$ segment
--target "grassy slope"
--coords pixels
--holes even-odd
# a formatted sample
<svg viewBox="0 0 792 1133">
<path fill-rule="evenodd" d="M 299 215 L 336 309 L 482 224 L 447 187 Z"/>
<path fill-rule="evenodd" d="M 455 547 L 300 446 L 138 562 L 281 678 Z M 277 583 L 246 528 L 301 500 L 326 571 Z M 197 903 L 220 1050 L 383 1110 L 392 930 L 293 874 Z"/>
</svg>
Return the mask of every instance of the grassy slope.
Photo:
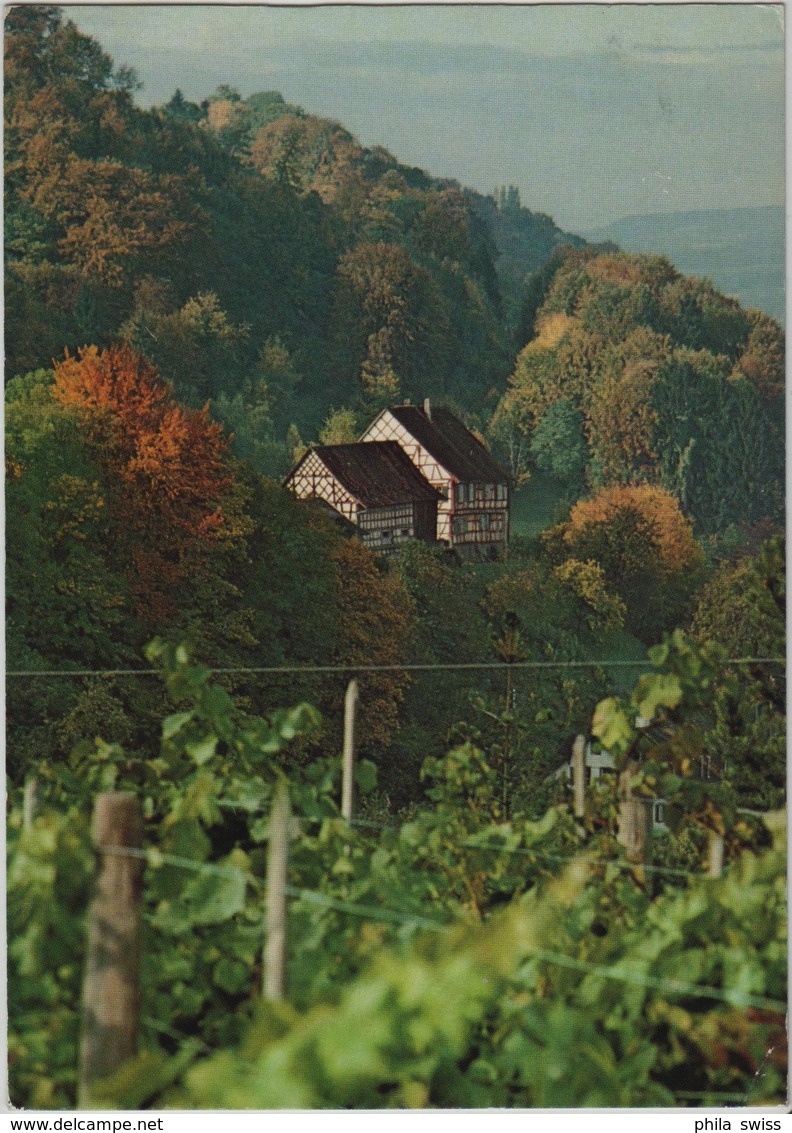
<svg viewBox="0 0 792 1133">
<path fill-rule="evenodd" d="M 563 518 L 565 494 L 561 484 L 535 471 L 527 483 L 512 493 L 511 506 L 511 537 L 535 538 L 540 532 Z"/>
</svg>

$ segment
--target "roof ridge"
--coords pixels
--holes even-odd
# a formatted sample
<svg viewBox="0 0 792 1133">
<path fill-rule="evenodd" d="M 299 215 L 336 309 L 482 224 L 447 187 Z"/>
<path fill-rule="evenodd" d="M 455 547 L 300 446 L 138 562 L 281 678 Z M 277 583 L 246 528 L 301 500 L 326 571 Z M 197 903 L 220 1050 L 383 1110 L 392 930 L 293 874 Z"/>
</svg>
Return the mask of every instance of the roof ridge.
<svg viewBox="0 0 792 1133">
<path fill-rule="evenodd" d="M 385 507 L 412 500 L 438 501 L 442 496 L 410 459 L 397 441 L 349 442 L 337 445 L 315 445 L 308 448 L 303 460 L 313 452 L 329 471 L 364 507 Z M 286 480 L 291 479 L 302 465 L 302 460 Z"/>
<path fill-rule="evenodd" d="M 488 449 L 462 420 L 446 406 L 437 406 L 432 412 L 437 412 L 446 417 L 449 428 L 444 429 L 441 422 L 436 421 L 419 406 L 411 405 L 389 406 L 389 410 L 404 427 L 412 431 L 415 437 L 439 463 L 460 480 L 476 482 L 500 482 L 508 480 L 508 475 L 496 462 Z M 464 437 L 460 437 L 460 431 L 464 432 Z M 417 435 L 416 430 L 424 435 Z"/>
<path fill-rule="evenodd" d="M 390 440 L 364 441 L 359 440 L 352 442 L 343 442 L 329 445 L 317 444 L 308 445 L 308 450 L 313 451 L 320 451 L 330 449 L 349 449 L 356 448 L 363 444 L 370 445 L 394 446 L 400 450 L 403 451 L 397 441 Z"/>
</svg>

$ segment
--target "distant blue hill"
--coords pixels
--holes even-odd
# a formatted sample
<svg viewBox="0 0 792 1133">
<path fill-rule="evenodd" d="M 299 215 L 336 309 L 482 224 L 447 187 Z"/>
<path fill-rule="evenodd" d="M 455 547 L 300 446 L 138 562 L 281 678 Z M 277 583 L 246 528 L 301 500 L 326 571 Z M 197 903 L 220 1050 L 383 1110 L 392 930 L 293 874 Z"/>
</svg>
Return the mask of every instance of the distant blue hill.
<svg viewBox="0 0 792 1133">
<path fill-rule="evenodd" d="M 666 255 L 682 273 L 711 279 L 718 291 L 737 297 L 745 307 L 756 307 L 784 322 L 785 307 L 784 290 L 785 268 L 784 211 L 782 207 L 767 206 L 732 210 L 705 210 L 629 216 L 582 234 L 591 242 L 613 241 L 625 251 L 633 253 L 646 252 Z"/>
</svg>

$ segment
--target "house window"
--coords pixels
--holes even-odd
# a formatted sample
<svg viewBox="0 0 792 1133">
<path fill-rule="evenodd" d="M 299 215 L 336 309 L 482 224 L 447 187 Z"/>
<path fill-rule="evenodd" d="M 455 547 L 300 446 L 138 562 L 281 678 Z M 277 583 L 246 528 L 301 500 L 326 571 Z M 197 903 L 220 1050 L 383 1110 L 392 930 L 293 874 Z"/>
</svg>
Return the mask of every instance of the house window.
<svg viewBox="0 0 792 1133">
<path fill-rule="evenodd" d="M 486 501 L 492 501 L 495 497 L 495 485 L 487 484 L 484 488 L 484 497 Z"/>
<path fill-rule="evenodd" d="M 654 803 L 654 824 L 663 824 L 665 816 L 665 802 L 662 800 L 656 800 Z"/>
<path fill-rule="evenodd" d="M 700 766 L 701 778 L 704 780 L 709 780 L 716 777 L 713 768 L 711 755 L 706 754 L 701 757 Z"/>
<path fill-rule="evenodd" d="M 490 531 L 490 515 L 487 513 L 483 513 L 480 518 L 480 527 L 481 531 Z"/>
<path fill-rule="evenodd" d="M 496 500 L 502 501 L 506 499 L 506 486 L 502 484 L 498 484 L 496 487 Z"/>
</svg>

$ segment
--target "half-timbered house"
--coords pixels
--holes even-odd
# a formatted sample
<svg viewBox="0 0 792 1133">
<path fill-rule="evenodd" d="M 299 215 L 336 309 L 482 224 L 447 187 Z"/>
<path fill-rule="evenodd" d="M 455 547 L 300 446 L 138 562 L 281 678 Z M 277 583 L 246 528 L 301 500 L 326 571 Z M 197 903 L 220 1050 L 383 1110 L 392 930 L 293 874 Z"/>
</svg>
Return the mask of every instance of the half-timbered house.
<svg viewBox="0 0 792 1133">
<path fill-rule="evenodd" d="M 415 466 L 439 492 L 437 538 L 468 556 L 491 557 L 506 548 L 509 536 L 509 479 L 507 473 L 497 465 L 486 448 L 464 424 L 447 409 L 441 406 L 433 407 L 427 399 L 422 408 L 407 404 L 384 409 L 360 438 L 362 442 L 391 441 L 398 443 Z"/>
<path fill-rule="evenodd" d="M 283 483 L 301 499 L 322 500 L 347 520 L 357 526 L 362 543 L 378 553 L 389 553 L 411 538 L 432 543 L 436 541 L 439 494 L 409 459 L 400 446 L 394 441 L 311 447 L 304 455 Z"/>
</svg>

